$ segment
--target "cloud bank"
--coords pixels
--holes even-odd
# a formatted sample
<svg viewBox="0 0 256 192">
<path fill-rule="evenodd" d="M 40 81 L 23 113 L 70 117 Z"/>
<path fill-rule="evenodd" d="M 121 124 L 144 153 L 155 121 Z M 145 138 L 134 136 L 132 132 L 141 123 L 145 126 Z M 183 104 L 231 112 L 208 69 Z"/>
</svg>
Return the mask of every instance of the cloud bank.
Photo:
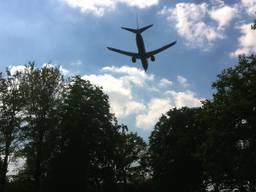
<svg viewBox="0 0 256 192">
<path fill-rule="evenodd" d="M 256 31 L 251 29 L 251 27 L 252 23 L 248 24 L 244 24 L 239 27 L 239 28 L 241 35 L 238 39 L 238 47 L 235 51 L 231 53 L 231 56 L 237 56 L 242 54 L 246 54 L 246 55 L 255 53 L 256 51 Z"/>
<path fill-rule="evenodd" d="M 109 95 L 110 100 L 111 110 L 116 115 L 119 120 L 130 118 L 134 119 L 136 127 L 147 131 L 151 131 L 158 120 L 161 116 L 173 107 L 177 107 L 179 108 L 184 106 L 193 107 L 202 106 L 200 101 L 204 99 L 199 97 L 189 89 L 189 84 L 186 78 L 178 75 L 173 81 L 166 78 L 158 79 L 155 75 L 146 73 L 138 68 L 125 66 L 120 67 L 108 66 L 101 69 L 98 74 L 87 74 L 81 77 L 88 80 L 92 83 L 102 87 L 104 92 Z M 179 91 L 175 90 L 173 84 L 174 86 L 184 91 Z"/>
<path fill-rule="evenodd" d="M 231 22 L 234 18 L 238 10 L 237 5 L 230 6 L 225 4 L 224 1 L 216 0 L 211 3 L 188 3 L 184 2 L 178 3 L 173 7 L 168 8 L 164 7 L 160 12 L 160 14 L 166 16 L 167 21 L 170 23 L 170 27 L 174 25 L 176 30 L 178 34 L 186 40 L 186 45 L 190 47 L 197 48 L 202 48 L 206 51 L 215 41 L 225 38 L 224 32 L 227 27 Z"/>
<path fill-rule="evenodd" d="M 133 119 L 134 123 L 134 127 L 147 131 L 151 131 L 160 117 L 169 110 L 174 107 L 180 108 L 184 106 L 191 107 L 197 107 L 202 105 L 200 101 L 205 99 L 199 97 L 196 93 L 190 90 L 190 83 L 184 76 L 179 75 L 170 80 L 166 78 L 157 78 L 154 74 L 146 73 L 142 70 L 135 67 L 123 66 L 119 67 L 113 66 L 107 66 L 100 69 L 97 73 L 91 74 L 86 74 L 82 75 L 82 78 L 88 80 L 93 84 L 102 87 L 103 91 L 108 95 L 112 113 L 114 113 L 118 120 L 127 122 Z M 63 75 L 72 76 L 73 73 L 60 65 L 48 64 L 43 64 L 42 67 L 58 67 Z M 18 65 L 16 66 L 10 66 L 9 69 L 11 74 L 15 74 L 17 72 L 23 72 L 27 69 L 24 66 Z"/>
<path fill-rule="evenodd" d="M 73 8 L 77 8 L 83 13 L 90 13 L 97 16 L 102 16 L 108 11 L 115 10 L 118 4 L 123 4 L 131 7 L 135 7 L 141 9 L 149 8 L 149 7 L 157 5 L 159 2 L 159 0 L 62 0 L 65 2 L 64 3 Z"/>
</svg>

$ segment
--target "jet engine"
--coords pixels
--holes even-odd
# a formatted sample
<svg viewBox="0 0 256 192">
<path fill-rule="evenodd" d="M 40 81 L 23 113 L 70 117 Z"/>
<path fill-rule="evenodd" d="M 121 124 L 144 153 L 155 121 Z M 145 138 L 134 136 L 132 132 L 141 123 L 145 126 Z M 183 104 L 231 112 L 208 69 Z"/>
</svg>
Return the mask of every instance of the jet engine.
<svg viewBox="0 0 256 192">
<path fill-rule="evenodd" d="M 155 61 L 155 57 L 152 55 L 151 57 L 151 61 L 154 62 Z"/>
<path fill-rule="evenodd" d="M 135 63 L 136 63 L 136 57 L 132 57 L 132 62 Z"/>
</svg>

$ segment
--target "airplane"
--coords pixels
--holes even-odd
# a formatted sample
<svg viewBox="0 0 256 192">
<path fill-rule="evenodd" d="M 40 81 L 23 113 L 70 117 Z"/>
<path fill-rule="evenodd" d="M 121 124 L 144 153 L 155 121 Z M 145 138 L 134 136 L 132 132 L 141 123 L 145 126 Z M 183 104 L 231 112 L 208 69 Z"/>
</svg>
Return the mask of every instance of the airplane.
<svg viewBox="0 0 256 192">
<path fill-rule="evenodd" d="M 138 53 L 136 53 L 125 51 L 118 49 L 117 49 L 110 47 L 106 47 L 110 50 L 124 55 L 128 56 L 132 58 L 132 62 L 135 63 L 136 61 L 136 59 L 140 59 L 144 70 L 146 72 L 148 68 L 148 59 L 150 58 L 153 63 L 155 60 L 155 55 L 163 51 L 176 44 L 176 41 L 175 41 L 160 48 L 152 51 L 146 52 L 146 51 L 143 38 L 141 34 L 143 32 L 153 26 L 154 25 L 149 25 L 142 28 L 132 29 L 133 28 L 120 27 L 123 29 L 132 32 L 136 34 L 136 41 L 137 45 Z"/>
</svg>

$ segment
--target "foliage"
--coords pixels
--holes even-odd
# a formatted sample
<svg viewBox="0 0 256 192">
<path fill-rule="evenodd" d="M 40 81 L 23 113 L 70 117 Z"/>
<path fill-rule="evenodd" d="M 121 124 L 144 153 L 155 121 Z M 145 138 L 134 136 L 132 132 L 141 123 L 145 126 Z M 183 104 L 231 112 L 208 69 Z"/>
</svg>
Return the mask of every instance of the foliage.
<svg viewBox="0 0 256 192">
<path fill-rule="evenodd" d="M 208 101 L 204 103 L 204 109 L 208 115 L 207 121 L 209 122 L 207 139 L 206 158 L 205 165 L 208 167 L 209 175 L 222 189 L 223 187 L 232 189 L 237 188 L 241 190 L 255 190 L 255 182 L 256 176 L 254 171 L 256 167 L 256 147 L 255 143 L 256 139 L 256 118 L 256 64 L 256 56 L 251 56 L 249 57 L 241 56 L 239 58 L 239 64 L 233 68 L 226 69 L 218 76 L 218 80 L 213 85 L 216 91 L 212 102 Z"/>
<path fill-rule="evenodd" d="M 228 190 L 251 191 L 255 191 L 256 167 L 256 148 L 255 144 L 256 138 L 256 99 L 256 56 L 247 57 L 239 56 L 239 65 L 224 70 L 218 77 L 217 81 L 212 84 L 215 91 L 213 95 L 213 99 L 204 101 L 202 108 L 192 109 L 185 108 L 179 109 L 173 109 L 163 116 L 156 125 L 150 137 L 150 148 L 151 162 L 154 173 L 154 181 L 156 182 L 158 189 L 163 190 L 169 187 L 173 191 L 200 191 L 205 190 L 210 187 L 215 191 Z"/>
<path fill-rule="evenodd" d="M 186 108 L 176 109 L 174 108 L 161 117 L 150 137 L 150 149 L 152 167 L 154 172 L 154 179 L 156 183 L 158 191 L 163 191 L 168 189 L 172 191 L 201 191 L 203 188 L 203 171 L 200 156 L 200 149 L 202 141 L 204 138 L 204 128 L 201 118 L 201 108 L 191 108 L 193 109 Z"/>
<path fill-rule="evenodd" d="M 9 71 L 7 70 L 6 74 L 1 74 L 0 77 L 0 160 L 1 164 L 0 175 L 0 191 L 5 191 L 6 187 L 6 180 L 7 180 L 6 176 L 8 169 L 9 160 L 10 156 L 16 152 L 20 142 L 20 128 L 22 119 L 20 111 L 22 108 L 22 103 L 23 99 L 20 92 L 19 88 L 19 84 L 20 74 L 18 73 L 11 75 Z"/>
<path fill-rule="evenodd" d="M 128 130 L 126 126 L 122 126 L 122 131 L 118 136 L 118 142 L 115 149 L 115 160 L 117 179 L 118 182 L 123 184 L 123 187 L 124 191 L 127 191 L 127 183 L 134 183 L 138 184 L 143 183 L 145 179 L 147 176 L 148 171 L 147 169 L 148 167 L 146 159 L 147 155 L 147 146 L 146 144 L 141 137 L 140 137 L 135 133 L 127 133 L 127 129 Z"/>
<path fill-rule="evenodd" d="M 60 127 L 59 126 L 60 137 L 57 148 L 60 149 L 52 162 L 52 170 L 48 179 L 53 183 L 51 190 L 56 191 L 55 186 L 57 186 L 60 191 L 59 185 L 65 191 L 75 190 L 76 191 L 86 191 L 93 188 L 101 187 L 102 182 L 105 188 L 114 183 L 114 179 L 113 160 L 111 159 L 114 149 L 114 141 L 115 137 L 118 133 L 118 128 L 114 117 L 109 110 L 108 97 L 103 93 L 101 89 L 93 85 L 88 81 L 84 80 L 79 77 L 75 77 L 66 87 L 63 97 L 62 117 Z"/>
<path fill-rule="evenodd" d="M 51 137 L 53 132 L 55 128 L 55 124 L 56 106 L 58 98 L 61 82 L 61 75 L 59 69 L 48 65 L 45 66 L 41 69 L 36 68 L 34 63 L 30 63 L 26 67 L 20 79 L 20 84 L 19 88 L 23 94 L 24 102 L 24 109 L 22 112 L 24 115 L 24 121 L 26 125 L 23 130 L 23 134 L 25 142 L 24 150 L 23 151 L 25 156 L 27 160 L 26 165 L 26 170 L 28 174 L 31 177 L 30 180 L 34 180 L 34 191 L 40 191 L 41 186 L 43 178 L 45 175 L 49 159 L 50 159 L 53 151 L 50 149 L 54 148 L 54 143 L 55 139 Z"/>
</svg>

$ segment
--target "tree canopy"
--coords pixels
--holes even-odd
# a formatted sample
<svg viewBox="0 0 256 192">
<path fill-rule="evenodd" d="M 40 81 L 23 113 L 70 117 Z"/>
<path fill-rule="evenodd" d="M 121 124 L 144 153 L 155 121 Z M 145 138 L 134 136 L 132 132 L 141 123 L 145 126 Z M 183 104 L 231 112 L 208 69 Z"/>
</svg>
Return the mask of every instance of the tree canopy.
<svg viewBox="0 0 256 192">
<path fill-rule="evenodd" d="M 256 129 L 255 125 L 256 115 L 256 56 L 247 57 L 239 56 L 239 64 L 234 67 L 226 69 L 219 75 L 217 81 L 213 83 L 214 92 L 212 100 L 203 101 L 202 107 L 191 109 L 186 108 L 176 109 L 171 109 L 166 115 L 162 116 L 151 134 L 150 141 L 151 164 L 153 169 L 155 182 L 161 188 L 169 188 L 173 191 L 196 191 L 210 189 L 217 191 L 226 190 L 255 191 L 255 182 L 256 176 L 255 171 L 256 149 L 255 144 Z"/>
<path fill-rule="evenodd" d="M 40 192 L 45 191 L 114 191 L 119 189 L 119 183 L 126 186 L 143 179 L 144 175 L 141 158 L 146 152 L 146 145 L 142 138 L 133 133 L 129 132 L 126 126 L 119 125 L 114 115 L 110 111 L 110 107 L 108 97 L 102 90 L 102 88 L 96 86 L 78 76 L 68 78 L 64 78 L 61 74 L 59 68 L 51 65 L 46 65 L 41 68 L 37 68 L 34 63 L 29 63 L 22 72 L 15 74 L 8 73 L 1 78 L 0 93 L 0 99 L 1 105 L 0 112 L 1 130 L 0 128 L 1 148 L 1 169 L 1 191 L 14 190 L 17 185 L 19 190 Z M 8 181 L 7 175 L 8 167 L 8 159 L 12 155 L 25 159 L 25 163 L 24 167 L 17 175 L 12 178 L 12 182 L 8 184 L 8 189 L 4 186 Z M 14 145 L 17 141 L 18 146 Z"/>
</svg>

